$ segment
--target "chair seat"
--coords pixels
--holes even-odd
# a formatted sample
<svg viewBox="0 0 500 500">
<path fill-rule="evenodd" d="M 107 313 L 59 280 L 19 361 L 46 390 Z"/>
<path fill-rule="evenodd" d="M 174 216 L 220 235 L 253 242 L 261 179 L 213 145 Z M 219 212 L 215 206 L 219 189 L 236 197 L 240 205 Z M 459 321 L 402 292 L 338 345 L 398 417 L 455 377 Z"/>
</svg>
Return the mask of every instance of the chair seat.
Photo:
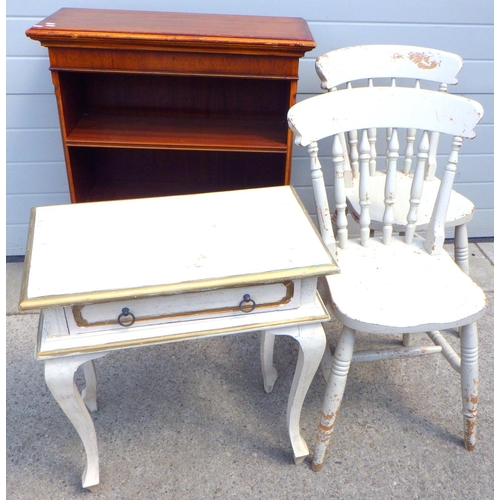
<svg viewBox="0 0 500 500">
<path fill-rule="evenodd" d="M 429 255 L 423 247 L 424 240 L 417 236 L 412 245 L 405 244 L 402 237 L 394 236 L 391 245 L 384 245 L 380 238 L 371 238 L 367 247 L 360 246 L 359 241 L 349 240 L 346 249 L 339 249 L 337 260 L 342 273 L 326 277 L 334 306 L 333 312 L 339 321 L 355 330 L 374 333 L 411 333 L 432 331 L 437 329 L 452 328 L 469 324 L 481 317 L 485 307 L 485 297 L 483 292 L 455 263 L 445 251 L 440 255 Z"/>
<path fill-rule="evenodd" d="M 371 220 L 370 229 L 378 231 L 382 230 L 382 223 L 385 206 L 383 196 L 386 177 L 383 172 L 378 171 L 375 175 L 370 177 L 370 189 L 371 193 L 370 216 Z M 453 227 L 466 223 L 473 218 L 474 206 L 472 202 L 462 195 L 453 190 L 451 196 L 446 219 L 446 227 Z M 441 181 L 437 178 L 424 182 L 423 194 L 418 209 L 418 216 L 417 231 L 425 230 L 430 219 Z M 353 186 L 346 189 L 347 202 L 349 210 L 355 219 L 359 220 L 360 209 L 359 200 L 359 177 L 353 180 Z M 404 174 L 398 171 L 396 175 L 396 190 L 399 200 L 409 200 L 413 176 Z M 406 228 L 409 203 L 398 203 L 394 204 L 394 223 L 393 227 L 396 232 L 402 232 Z"/>
</svg>

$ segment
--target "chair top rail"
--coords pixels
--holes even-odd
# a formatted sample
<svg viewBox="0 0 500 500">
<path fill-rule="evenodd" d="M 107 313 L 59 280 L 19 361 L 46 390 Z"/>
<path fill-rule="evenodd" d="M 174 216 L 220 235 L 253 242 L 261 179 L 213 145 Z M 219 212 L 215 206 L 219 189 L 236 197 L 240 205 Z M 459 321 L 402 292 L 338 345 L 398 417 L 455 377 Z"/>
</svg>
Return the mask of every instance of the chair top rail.
<svg viewBox="0 0 500 500">
<path fill-rule="evenodd" d="M 369 78 L 404 78 L 424 80 L 455 85 L 458 81 L 456 76 L 462 68 L 463 64 L 462 58 L 456 54 L 435 49 L 416 46 L 402 45 L 360 45 L 333 50 L 321 56 L 316 59 L 316 70 L 321 81 L 321 87 L 330 90 L 343 83 Z"/>
<path fill-rule="evenodd" d="M 474 128 L 484 114 L 482 106 L 477 102 L 463 97 L 435 91 L 397 87 L 374 87 L 343 90 L 315 96 L 294 105 L 288 112 L 288 122 L 295 135 L 295 144 L 302 146 L 307 146 L 326 137 L 353 130 L 373 128 L 414 128 L 422 130 L 432 131 L 469 138 L 475 137 Z"/>
</svg>

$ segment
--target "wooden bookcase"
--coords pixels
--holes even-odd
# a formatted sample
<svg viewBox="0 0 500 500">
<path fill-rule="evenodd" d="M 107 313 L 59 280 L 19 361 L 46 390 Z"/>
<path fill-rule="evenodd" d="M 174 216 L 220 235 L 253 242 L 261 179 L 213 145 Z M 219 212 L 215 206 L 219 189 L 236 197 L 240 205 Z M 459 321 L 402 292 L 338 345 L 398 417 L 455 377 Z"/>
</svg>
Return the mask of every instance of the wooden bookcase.
<svg viewBox="0 0 500 500">
<path fill-rule="evenodd" d="M 71 200 L 76 202 L 143 197 L 282 185 L 290 182 L 292 135 L 287 126 L 286 115 L 296 98 L 299 58 L 316 46 L 306 22 L 299 18 L 243 16 L 63 8 L 31 28 L 25 34 L 48 48 L 51 70 L 58 106 Z"/>
</svg>

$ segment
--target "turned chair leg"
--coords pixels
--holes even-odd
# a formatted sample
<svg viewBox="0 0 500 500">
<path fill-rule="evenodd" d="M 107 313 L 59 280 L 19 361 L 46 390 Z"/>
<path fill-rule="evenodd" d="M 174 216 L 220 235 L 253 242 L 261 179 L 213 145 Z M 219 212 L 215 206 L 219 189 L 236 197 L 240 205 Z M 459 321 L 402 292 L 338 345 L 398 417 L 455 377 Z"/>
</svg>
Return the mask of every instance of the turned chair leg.
<svg viewBox="0 0 500 500">
<path fill-rule="evenodd" d="M 455 227 L 454 236 L 454 258 L 456 263 L 459 267 L 465 274 L 469 275 L 469 244 L 468 239 L 467 224 L 463 224 Z M 461 329 L 458 329 L 459 337 L 461 334 Z"/>
<path fill-rule="evenodd" d="M 326 390 L 320 422 L 317 435 L 312 468 L 315 472 L 321 470 L 328 445 L 333 432 L 333 428 L 342 400 L 345 388 L 347 377 L 353 353 L 355 334 L 355 330 L 348 327 L 344 326 L 343 330 L 333 356 L 333 362 Z"/>
<path fill-rule="evenodd" d="M 407 347 L 411 346 L 412 342 L 412 334 L 403 334 L 402 336 L 402 340 L 403 346 Z M 404 237 L 405 236 L 405 232 L 403 231 L 404 232 L 400 232 L 399 235 Z"/>
<path fill-rule="evenodd" d="M 411 345 L 412 341 L 412 334 L 403 334 L 403 344 L 405 347 L 409 347 Z"/>
<path fill-rule="evenodd" d="M 477 325 L 474 323 L 462 327 L 461 332 L 461 377 L 462 399 L 464 422 L 464 440 L 465 448 L 470 451 L 474 450 L 476 442 L 476 423 L 478 407 L 478 385 L 479 381 L 478 366 L 478 348 Z"/>
<path fill-rule="evenodd" d="M 469 256 L 468 239 L 467 228 L 466 224 L 462 224 L 455 227 L 454 241 L 455 261 L 457 265 L 461 268 L 464 273 L 469 274 Z"/>
</svg>

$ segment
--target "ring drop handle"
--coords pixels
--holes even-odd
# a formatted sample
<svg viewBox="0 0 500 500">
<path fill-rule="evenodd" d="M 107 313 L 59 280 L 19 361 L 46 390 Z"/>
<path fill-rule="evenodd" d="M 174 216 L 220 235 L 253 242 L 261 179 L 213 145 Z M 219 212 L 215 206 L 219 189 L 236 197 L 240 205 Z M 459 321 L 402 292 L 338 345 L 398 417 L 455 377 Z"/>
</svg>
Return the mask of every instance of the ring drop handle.
<svg viewBox="0 0 500 500">
<path fill-rule="evenodd" d="M 124 327 L 128 327 L 132 326 L 135 322 L 135 318 L 134 314 L 130 312 L 129 308 L 125 307 L 126 308 L 123 308 L 121 313 L 118 317 L 117 320 L 120 325 Z M 131 319 L 132 320 L 125 320 L 128 322 L 124 322 L 123 319 L 129 317 L 130 315 Z"/>
<path fill-rule="evenodd" d="M 249 294 L 244 294 L 243 299 L 239 304 L 239 308 L 242 312 L 246 313 L 250 313 L 254 310 L 256 306 L 256 302 L 252 299 L 251 298 Z"/>
</svg>

